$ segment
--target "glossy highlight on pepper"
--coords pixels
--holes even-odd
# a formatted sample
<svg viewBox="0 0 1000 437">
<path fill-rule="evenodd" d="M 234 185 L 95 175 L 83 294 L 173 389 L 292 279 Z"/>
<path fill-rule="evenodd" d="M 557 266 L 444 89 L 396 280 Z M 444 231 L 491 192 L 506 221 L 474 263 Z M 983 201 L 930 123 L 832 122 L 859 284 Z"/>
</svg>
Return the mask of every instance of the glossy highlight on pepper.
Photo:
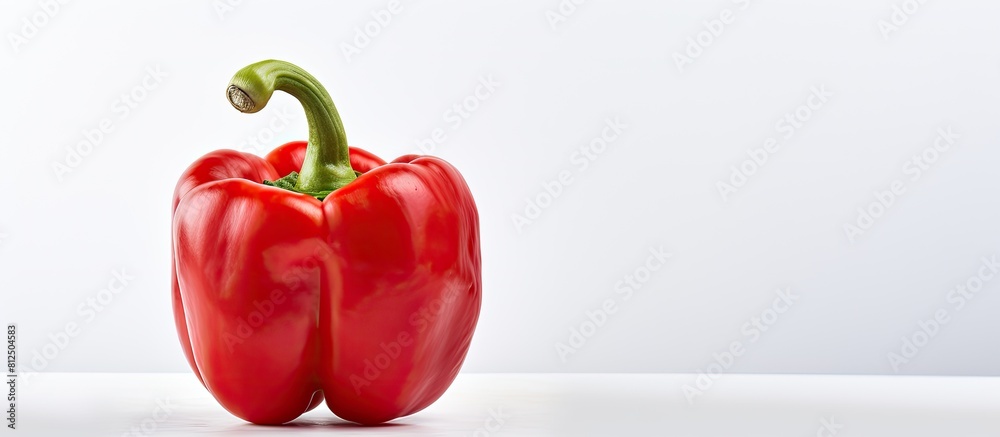
<svg viewBox="0 0 1000 437">
<path fill-rule="evenodd" d="M 309 140 L 283 144 L 265 157 L 229 150 L 213 151 L 194 162 L 180 177 L 173 198 L 173 304 L 176 326 L 184 353 L 196 376 L 224 408 L 242 419 L 259 424 L 282 424 L 325 402 L 337 417 L 363 424 L 377 424 L 420 411 L 439 398 L 455 378 L 466 355 L 478 319 L 482 289 L 478 213 L 471 193 L 460 173 L 443 159 L 408 154 L 389 163 L 362 149 L 348 147 L 344 128 L 330 96 L 314 77 L 288 62 L 269 60 L 240 69 L 225 92 L 234 108 L 247 113 L 260 112 L 275 91 L 284 91 L 301 101 L 309 126 Z"/>
</svg>

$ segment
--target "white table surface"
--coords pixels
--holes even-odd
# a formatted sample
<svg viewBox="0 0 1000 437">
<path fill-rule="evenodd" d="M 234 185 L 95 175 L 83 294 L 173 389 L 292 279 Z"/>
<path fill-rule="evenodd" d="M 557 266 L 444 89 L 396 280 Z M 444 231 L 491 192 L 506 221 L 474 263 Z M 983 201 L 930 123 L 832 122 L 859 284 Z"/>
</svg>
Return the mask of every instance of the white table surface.
<svg viewBox="0 0 1000 437">
<path fill-rule="evenodd" d="M 683 395 L 682 386 L 694 383 L 694 375 L 548 374 L 463 374 L 438 402 L 421 412 L 380 427 L 359 427 L 339 420 L 322 405 L 286 426 L 266 427 L 247 424 L 224 411 L 191 374 L 36 374 L 19 386 L 18 429 L 0 431 L 4 436 L 243 435 L 261 436 L 302 434 L 353 435 L 553 436 L 590 435 L 627 436 L 821 436 L 946 437 L 1000 436 L 1000 378 L 765 375 L 724 375 L 690 405 Z M 154 418 L 157 402 L 168 402 L 172 411 L 158 423 Z M 492 432 L 484 427 L 493 413 L 503 416 L 503 423 L 491 422 Z M 144 423 L 149 434 L 130 432 Z"/>
</svg>

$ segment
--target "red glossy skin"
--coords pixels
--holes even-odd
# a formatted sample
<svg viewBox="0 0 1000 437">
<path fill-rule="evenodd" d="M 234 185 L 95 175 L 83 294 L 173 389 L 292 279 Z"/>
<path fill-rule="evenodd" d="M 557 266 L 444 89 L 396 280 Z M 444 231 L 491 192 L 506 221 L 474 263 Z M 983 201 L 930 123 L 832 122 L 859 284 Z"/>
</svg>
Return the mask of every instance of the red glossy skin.
<svg viewBox="0 0 1000 437">
<path fill-rule="evenodd" d="M 456 377 L 466 354 L 478 317 L 481 299 L 481 268 L 477 209 L 465 181 L 453 167 L 438 158 L 407 155 L 389 164 L 362 149 L 350 148 L 351 165 L 361 176 L 321 201 L 310 196 L 261 184 L 300 168 L 307 143 L 293 141 L 263 157 L 227 150 L 210 153 L 191 165 L 178 182 L 174 198 L 173 233 L 174 266 L 173 301 L 176 326 L 189 364 L 208 390 L 230 413 L 256 424 L 281 424 L 292 420 L 325 399 L 332 412 L 345 420 L 372 425 L 415 413 L 438 399 Z"/>
</svg>

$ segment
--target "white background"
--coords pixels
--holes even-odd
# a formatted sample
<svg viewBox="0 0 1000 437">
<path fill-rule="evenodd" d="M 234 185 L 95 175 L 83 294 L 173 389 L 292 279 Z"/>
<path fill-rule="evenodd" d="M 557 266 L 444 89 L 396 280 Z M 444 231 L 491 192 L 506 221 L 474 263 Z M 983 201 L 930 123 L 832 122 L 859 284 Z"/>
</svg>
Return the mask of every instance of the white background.
<svg viewBox="0 0 1000 437">
<path fill-rule="evenodd" d="M 309 3 L 246 0 L 220 15 L 219 2 L 183 1 L 156 4 L 95 1 L 65 3 L 24 45 L 10 42 L 43 7 L 31 0 L 0 5 L 0 84 L 5 87 L 0 108 L 0 293 L 0 322 L 19 322 L 23 369 L 51 371 L 188 372 L 173 327 L 170 299 L 170 200 L 175 181 L 188 164 L 213 149 L 239 147 L 252 135 L 266 138 L 258 153 L 307 135 L 304 117 L 291 97 L 277 95 L 259 115 L 240 114 L 227 103 L 223 91 L 234 71 L 254 61 L 277 57 L 300 65 L 324 82 L 342 115 L 351 142 L 387 159 L 416 150 L 416 143 L 440 127 L 448 137 L 431 151 L 460 168 L 476 197 L 481 216 L 484 288 L 483 312 L 464 370 L 476 372 L 698 372 L 736 340 L 744 349 L 728 372 L 1000 375 L 1000 279 L 986 284 L 961 310 L 947 298 L 955 286 L 975 278 L 984 258 L 1000 252 L 1000 148 L 1000 52 L 999 3 L 983 1 L 928 1 L 886 38 L 878 27 L 902 0 L 818 2 L 770 1 L 589 1 L 553 25 L 547 12 L 559 9 L 559 1 L 403 2 L 402 10 L 349 60 L 342 50 L 388 1 Z M 771 137 L 781 148 L 726 200 L 716 187 Z M 898 179 L 907 190 L 852 243 L 843 229 Z M 61 182 L 52 167 L 106 117 L 114 128 Z M 616 283 L 645 263 L 650 248 L 662 247 L 673 257 L 629 298 L 616 293 Z M 938 129 L 951 127 L 961 138 L 914 182 L 903 166 L 933 145 Z M 117 268 L 136 278 L 89 323 L 77 307 L 105 287 Z M 530 224 L 517 229 L 511 219 L 565 170 L 573 179 Z M 889 361 L 937 310 L 949 319 L 908 362 L 893 368 Z M 607 298 L 619 308 L 571 355 L 556 352 Z M 814 86 L 834 93 L 788 139 L 775 123 L 807 102 Z M 627 127 L 584 171 L 574 161 L 575 153 L 600 135 L 608 117 Z M 682 70 L 674 58 L 727 9 L 736 17 Z M 779 287 L 799 297 L 758 339 L 742 327 L 771 307 Z M 500 84 L 459 127 L 445 118 L 447 109 L 473 95 L 482 77 Z M 126 117 L 115 111 L 116 100 L 142 83 L 148 67 L 167 74 Z M 80 324 L 80 333 L 42 367 L 30 362 L 68 322 Z M 282 110 L 294 114 L 290 125 L 271 133 L 269 125 Z"/>
</svg>

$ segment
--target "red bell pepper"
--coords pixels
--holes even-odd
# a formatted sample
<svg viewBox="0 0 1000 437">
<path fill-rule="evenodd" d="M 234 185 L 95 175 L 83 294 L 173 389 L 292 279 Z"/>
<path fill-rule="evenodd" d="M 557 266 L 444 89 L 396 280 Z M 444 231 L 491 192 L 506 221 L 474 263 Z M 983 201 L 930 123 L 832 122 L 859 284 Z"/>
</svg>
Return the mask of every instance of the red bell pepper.
<svg viewBox="0 0 1000 437">
<path fill-rule="evenodd" d="M 198 378 L 223 407 L 240 418 L 258 424 L 284 424 L 325 401 L 332 412 L 343 419 L 363 424 L 375 424 L 415 413 L 438 399 L 456 377 L 470 344 L 481 304 L 481 263 L 477 208 L 466 182 L 455 168 L 439 158 L 407 155 L 387 164 L 368 152 L 348 146 L 339 116 L 326 90 L 304 70 L 282 61 L 265 61 L 245 67 L 235 75 L 226 93 L 233 106 L 247 114 L 263 109 L 275 90 L 285 91 L 301 101 L 309 124 L 309 141 L 287 143 L 264 157 L 228 150 L 212 152 L 193 163 L 178 180 L 173 202 L 173 303 L 176 326 L 186 357 Z"/>
</svg>

